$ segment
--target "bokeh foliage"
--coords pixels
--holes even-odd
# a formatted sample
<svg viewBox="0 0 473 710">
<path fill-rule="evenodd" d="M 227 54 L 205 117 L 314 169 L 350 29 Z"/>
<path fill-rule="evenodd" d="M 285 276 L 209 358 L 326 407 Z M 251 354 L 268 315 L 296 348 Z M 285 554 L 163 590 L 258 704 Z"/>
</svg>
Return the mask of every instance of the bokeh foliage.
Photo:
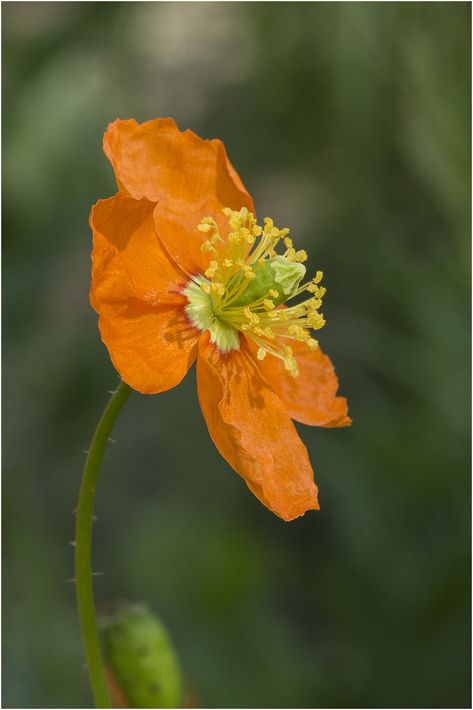
<svg viewBox="0 0 473 710">
<path fill-rule="evenodd" d="M 90 703 L 74 601 L 71 541 L 83 453 L 97 418 L 116 379 L 88 303 L 90 235 L 87 223 L 91 203 L 114 192 L 113 174 L 101 150 L 102 132 L 114 118 L 170 116 L 205 137 L 222 137 L 234 164 L 254 196 L 260 218 L 269 213 L 280 226 L 291 225 L 298 245 L 312 253 L 312 266 L 325 270 L 327 324 L 319 339 L 333 358 L 355 422 L 350 431 L 300 429 L 315 467 L 323 510 L 286 525 L 262 507 L 214 450 L 199 411 L 192 372 L 178 388 L 155 398 L 133 395 L 122 416 L 99 484 L 95 547 L 97 600 L 105 606 L 114 599 L 145 600 L 165 619 L 181 657 L 192 703 L 208 707 L 465 707 L 470 701 L 469 269 L 470 123 L 470 7 L 468 3 L 3 3 L 4 493 L 4 707 L 81 707 Z"/>
</svg>

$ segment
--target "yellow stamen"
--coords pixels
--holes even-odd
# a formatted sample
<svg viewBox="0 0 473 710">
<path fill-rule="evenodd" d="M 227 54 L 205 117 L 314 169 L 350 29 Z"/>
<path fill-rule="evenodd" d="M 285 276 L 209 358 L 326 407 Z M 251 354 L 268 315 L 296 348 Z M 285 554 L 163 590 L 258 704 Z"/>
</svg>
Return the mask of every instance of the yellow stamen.
<svg viewBox="0 0 473 710">
<path fill-rule="evenodd" d="M 201 245 L 201 253 L 210 255 L 203 276 L 193 277 L 184 291 L 190 304 L 186 308 L 187 315 L 197 328 L 210 331 L 212 340 L 223 351 L 240 348 L 238 332 L 242 332 L 258 346 L 257 357 L 260 361 L 269 354 L 281 359 L 287 372 L 296 378 L 298 373 L 296 360 L 288 341 L 299 341 L 312 351 L 318 348 L 318 342 L 310 335 L 310 329 L 317 330 L 325 324 L 323 316 L 319 311 L 325 291 L 319 284 L 324 274 L 318 270 L 313 280 L 300 284 L 306 272 L 303 263 L 308 259 L 305 250 L 296 250 L 287 228 L 278 229 L 270 218 L 264 218 L 263 228 L 257 224 L 254 215 L 245 208 L 237 211 L 225 207 L 223 211 L 228 220 L 228 231 L 221 234 L 213 216 L 204 218 L 196 228 L 209 237 Z M 302 295 L 305 291 L 308 298 L 293 306 L 281 307 L 283 303 Z M 281 241 L 286 250 L 278 254 L 277 247 Z"/>
</svg>

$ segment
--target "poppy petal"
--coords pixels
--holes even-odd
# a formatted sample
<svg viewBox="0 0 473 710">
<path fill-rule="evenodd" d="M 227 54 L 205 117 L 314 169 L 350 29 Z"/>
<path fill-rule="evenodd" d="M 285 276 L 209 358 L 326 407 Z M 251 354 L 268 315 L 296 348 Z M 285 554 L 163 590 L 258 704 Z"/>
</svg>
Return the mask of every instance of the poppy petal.
<svg viewBox="0 0 473 710">
<path fill-rule="evenodd" d="M 318 509 L 317 492 L 307 451 L 299 437 L 282 403 L 260 374 L 257 365 L 244 344 L 241 350 L 222 355 L 210 342 L 207 335 L 203 335 L 199 342 L 199 353 L 197 363 L 197 380 L 199 401 L 212 439 L 221 454 L 228 462 L 245 480 L 249 488 L 262 503 L 284 520 L 291 520 L 303 514 L 310 509 Z"/>
<path fill-rule="evenodd" d="M 180 291 L 186 278 L 168 257 L 157 237 L 152 216 L 154 205 L 146 200 L 137 201 L 119 194 L 107 200 L 99 201 L 91 211 L 91 225 L 94 235 L 94 246 L 92 254 L 92 272 L 91 303 L 99 315 L 99 326 L 102 338 L 109 351 L 113 364 L 125 382 L 142 393 L 156 393 L 169 389 L 180 382 L 196 358 L 198 333 L 190 325 L 182 309 L 187 301 Z"/>
<path fill-rule="evenodd" d="M 189 324 L 182 308 L 174 305 L 147 307 L 140 303 L 131 301 L 118 308 L 116 303 L 109 306 L 104 304 L 100 313 L 99 326 L 102 339 L 109 351 L 112 362 L 124 381 L 132 388 L 144 394 L 156 394 L 167 390 L 179 384 L 196 359 L 198 334 Z"/>
<path fill-rule="evenodd" d="M 310 425 L 328 427 L 343 427 L 351 424 L 351 420 L 347 413 L 347 402 L 344 397 L 336 396 L 339 384 L 334 368 L 328 356 L 319 349 L 311 352 L 304 343 L 293 341 L 291 346 L 297 361 L 299 373 L 298 377 L 294 378 L 285 370 L 283 362 L 278 358 L 269 355 L 262 361 L 258 363 L 261 372 L 283 403 L 290 417 L 299 422 Z"/>
<path fill-rule="evenodd" d="M 135 120 L 117 120 L 109 126 L 104 137 L 104 150 L 112 164 L 119 188 L 136 199 L 144 197 L 158 205 L 155 211 L 156 227 L 159 235 L 172 257 L 188 274 L 204 270 L 210 257 L 201 253 L 200 246 L 207 237 L 196 229 L 203 217 L 212 215 L 224 234 L 228 224 L 222 213 L 224 206 L 238 210 L 244 206 L 254 213 L 253 202 L 227 157 L 221 140 L 203 140 L 189 130 L 181 132 L 172 119 L 157 119 L 139 125 Z"/>
<path fill-rule="evenodd" d="M 153 217 L 154 204 L 144 199 L 139 201 L 119 194 L 106 200 L 99 200 L 91 209 L 90 224 L 94 238 L 92 257 L 92 296 L 94 303 L 103 300 L 110 302 L 118 298 L 134 297 L 152 305 L 183 300 L 181 293 L 187 281 L 186 276 L 169 257 L 156 234 Z"/>
</svg>

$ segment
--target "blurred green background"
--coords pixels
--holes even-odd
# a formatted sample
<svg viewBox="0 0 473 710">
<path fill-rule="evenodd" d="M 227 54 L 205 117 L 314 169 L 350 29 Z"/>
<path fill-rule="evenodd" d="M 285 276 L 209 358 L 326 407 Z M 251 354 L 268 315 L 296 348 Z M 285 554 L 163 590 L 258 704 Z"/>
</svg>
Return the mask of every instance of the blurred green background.
<svg viewBox="0 0 473 710">
<path fill-rule="evenodd" d="M 74 600 L 72 537 L 83 454 L 116 376 L 97 331 L 96 316 L 88 304 L 91 203 L 115 192 L 113 174 L 100 146 L 105 128 L 114 118 L 171 116 L 204 137 L 220 137 L 254 199 L 259 214 L 291 227 L 299 245 L 311 252 L 311 266 L 324 270 L 326 326 L 319 339 L 333 359 L 355 423 L 347 430 L 299 429 L 315 468 L 322 510 L 286 525 L 263 508 L 215 451 L 198 408 L 193 370 L 179 387 L 155 398 L 133 394 L 118 423 L 99 484 L 94 548 L 97 603 L 104 608 L 115 598 L 148 602 L 164 619 L 178 648 L 194 706 L 216 707 L 467 707 L 470 702 L 470 605 L 469 319 L 470 211 L 470 5 L 466 3 L 7 3 L 3 4 L 3 140 L 4 452 L 3 707 L 82 707 L 91 703 Z"/>
</svg>

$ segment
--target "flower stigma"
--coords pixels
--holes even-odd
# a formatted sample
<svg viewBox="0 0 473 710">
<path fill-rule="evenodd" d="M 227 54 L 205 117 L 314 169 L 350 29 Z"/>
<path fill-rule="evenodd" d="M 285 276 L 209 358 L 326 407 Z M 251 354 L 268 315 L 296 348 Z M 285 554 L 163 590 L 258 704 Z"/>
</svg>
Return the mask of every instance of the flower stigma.
<svg viewBox="0 0 473 710">
<path fill-rule="evenodd" d="M 303 282 L 306 274 L 304 263 L 307 259 L 306 251 L 295 249 L 288 229 L 278 229 L 270 218 L 265 218 L 263 227 L 258 225 L 254 215 L 244 207 L 237 212 L 226 207 L 223 211 L 228 220 L 229 234 L 223 239 L 213 217 L 205 217 L 196 229 L 208 236 L 201 246 L 201 251 L 209 256 L 208 266 L 202 275 L 192 276 L 183 292 L 189 301 L 184 310 L 192 324 L 201 331 L 209 331 L 211 340 L 223 353 L 240 349 L 240 332 L 257 345 L 257 359 L 262 360 L 269 354 L 282 360 L 285 368 L 292 376 L 297 377 L 298 369 L 291 342 L 298 341 L 305 343 L 310 351 L 319 346 L 309 331 L 321 329 L 325 322 L 323 316 L 319 311 L 326 289 L 319 285 L 323 275 L 319 270 L 311 280 Z M 306 291 L 309 297 L 293 306 L 288 303 Z M 281 254 L 275 251 L 281 241 L 286 250 Z"/>
</svg>

